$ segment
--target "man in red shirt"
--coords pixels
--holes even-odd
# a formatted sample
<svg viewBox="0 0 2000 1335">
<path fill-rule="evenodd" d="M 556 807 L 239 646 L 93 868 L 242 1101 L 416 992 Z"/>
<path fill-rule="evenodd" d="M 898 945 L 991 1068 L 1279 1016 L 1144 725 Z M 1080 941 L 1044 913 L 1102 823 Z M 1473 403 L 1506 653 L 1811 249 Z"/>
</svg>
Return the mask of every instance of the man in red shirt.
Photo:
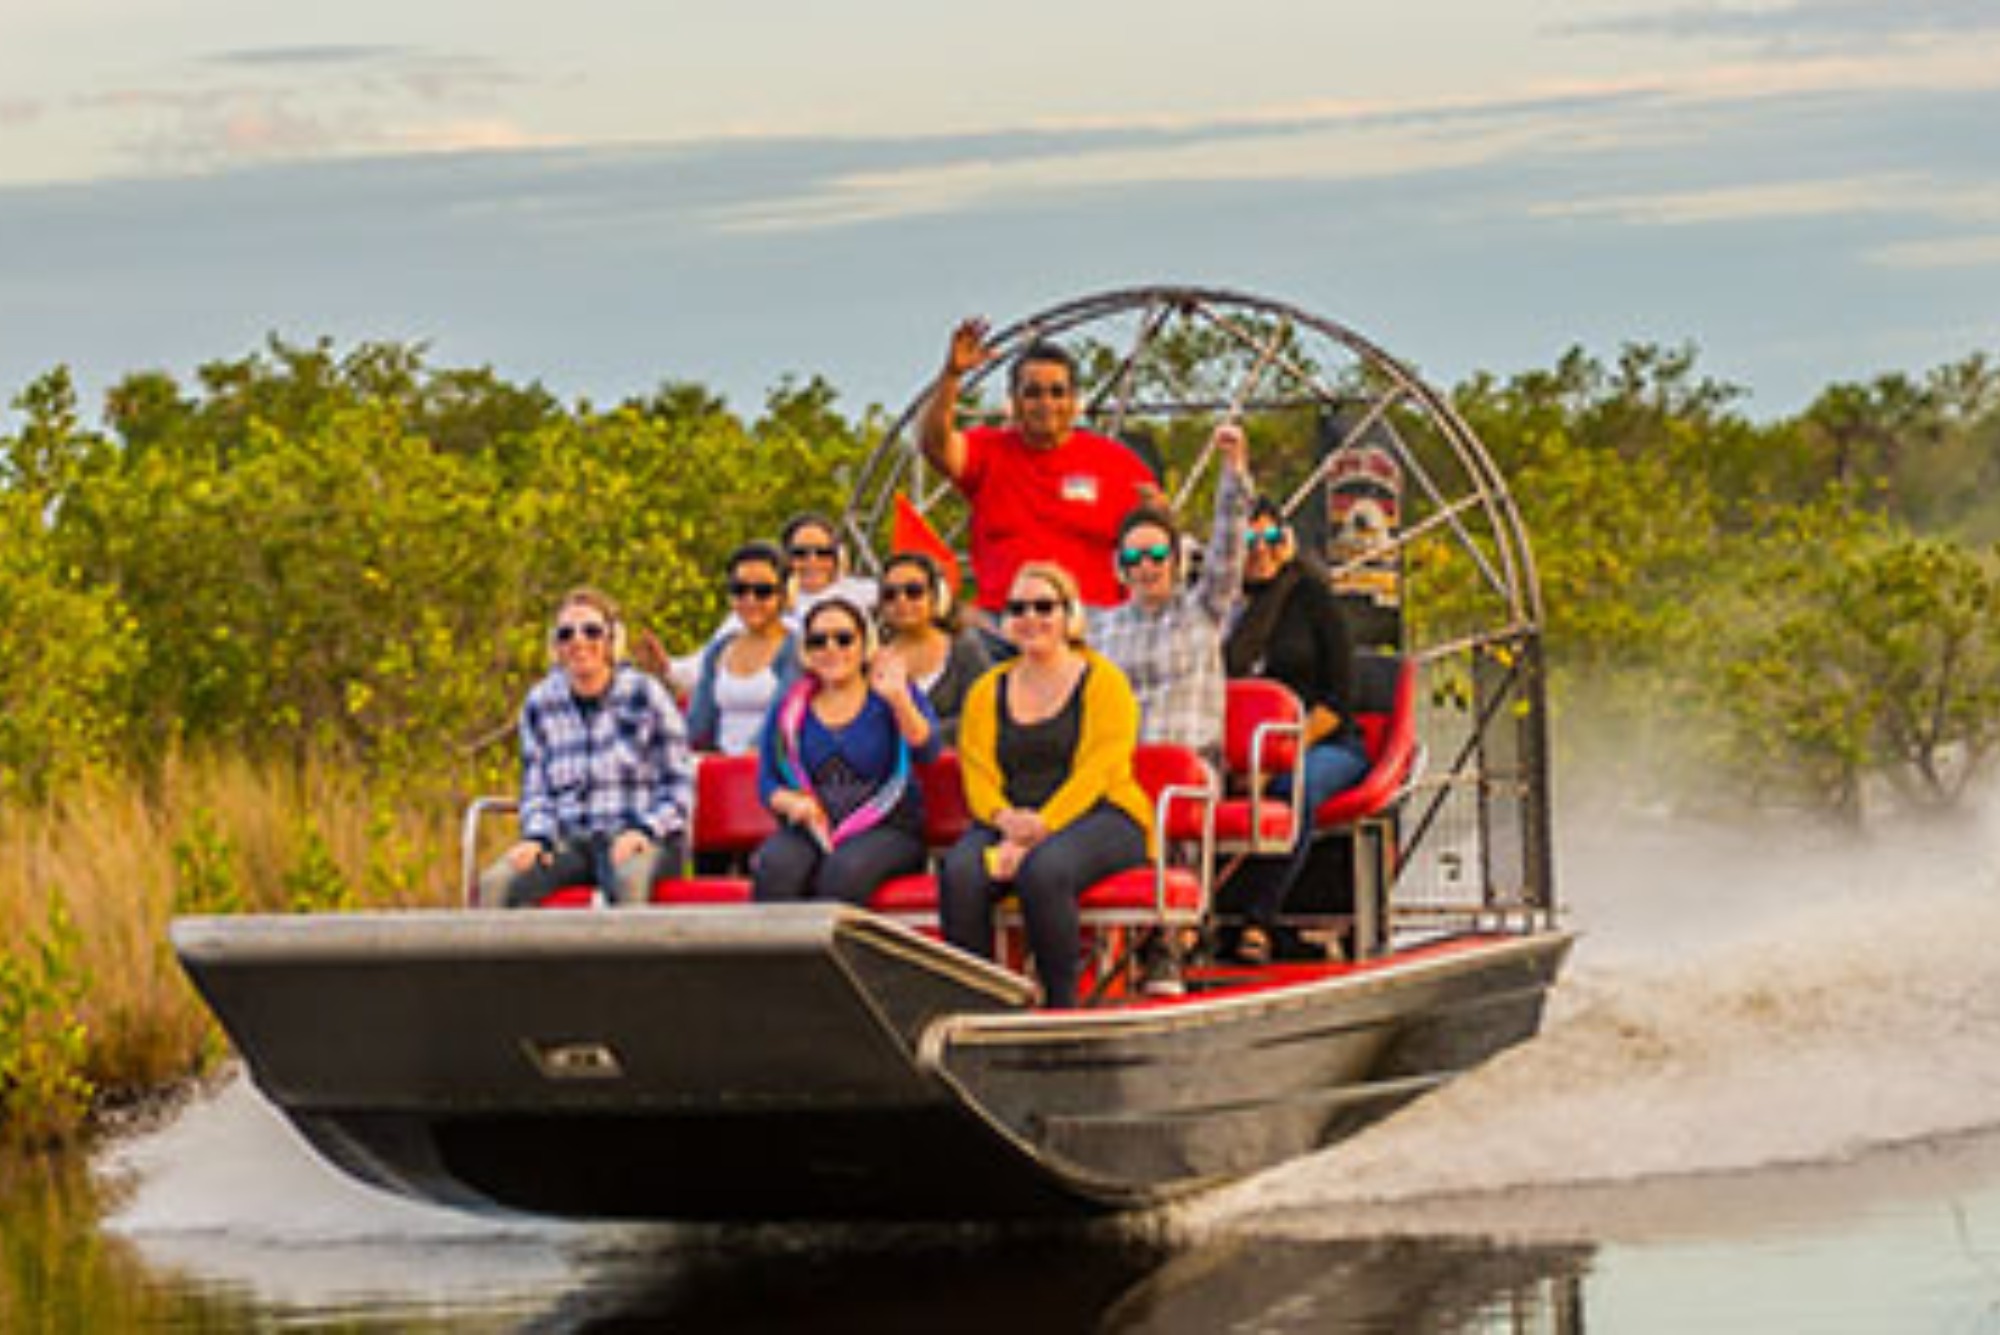
<svg viewBox="0 0 2000 1335">
<path fill-rule="evenodd" d="M 1122 601 L 1126 592 L 1115 574 L 1114 553 L 1122 519 L 1158 488 L 1153 472 L 1134 452 L 1116 440 L 1073 427 L 1078 411 L 1074 359 L 1059 345 L 1039 341 L 1020 354 L 1010 371 L 1011 425 L 957 428 L 954 417 L 963 376 L 992 360 L 985 320 L 965 319 L 953 331 L 945 363 L 918 419 L 918 444 L 932 464 L 942 470 L 966 497 L 970 507 L 970 552 L 981 608 L 998 613 L 1018 567 L 1027 560 L 1051 560 L 1065 567 L 1076 578 L 1085 604 L 1110 607 Z"/>
</svg>

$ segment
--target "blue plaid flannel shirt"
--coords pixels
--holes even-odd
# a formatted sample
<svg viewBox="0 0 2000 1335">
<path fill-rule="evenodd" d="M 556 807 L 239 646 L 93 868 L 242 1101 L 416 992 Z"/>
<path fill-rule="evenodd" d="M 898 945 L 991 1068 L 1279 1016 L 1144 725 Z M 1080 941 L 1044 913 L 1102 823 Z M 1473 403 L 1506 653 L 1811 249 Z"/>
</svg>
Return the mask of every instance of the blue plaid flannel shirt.
<svg viewBox="0 0 2000 1335">
<path fill-rule="evenodd" d="M 564 671 L 555 669 L 528 693 L 519 724 L 522 761 L 521 836 L 550 844 L 592 835 L 613 837 L 630 828 L 662 841 L 684 829 L 692 791 L 692 770 L 685 723 L 665 688 L 653 677 L 628 666 L 620 666 L 595 711 L 580 708 Z"/>
</svg>

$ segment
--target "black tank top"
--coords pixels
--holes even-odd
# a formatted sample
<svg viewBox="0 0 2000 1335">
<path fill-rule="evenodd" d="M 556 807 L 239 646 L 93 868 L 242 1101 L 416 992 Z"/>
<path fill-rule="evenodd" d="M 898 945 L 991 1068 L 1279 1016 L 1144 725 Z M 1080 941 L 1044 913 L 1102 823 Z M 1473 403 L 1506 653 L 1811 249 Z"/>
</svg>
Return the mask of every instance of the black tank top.
<svg viewBox="0 0 2000 1335">
<path fill-rule="evenodd" d="M 1014 721 L 1009 708 L 1010 674 L 1003 674 L 998 684 L 998 731 L 995 753 L 1003 776 L 1008 805 L 1037 811 L 1048 802 L 1070 776 L 1082 729 L 1082 699 L 1090 668 L 1086 666 L 1061 709 L 1047 719 L 1027 725 Z"/>
</svg>

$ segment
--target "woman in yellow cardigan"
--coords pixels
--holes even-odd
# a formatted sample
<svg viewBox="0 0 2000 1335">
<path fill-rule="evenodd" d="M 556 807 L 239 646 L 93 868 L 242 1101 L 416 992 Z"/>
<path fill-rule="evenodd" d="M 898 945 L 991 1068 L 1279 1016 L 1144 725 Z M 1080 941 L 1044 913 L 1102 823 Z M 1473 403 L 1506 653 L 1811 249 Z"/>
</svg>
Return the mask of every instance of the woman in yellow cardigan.
<svg viewBox="0 0 2000 1335">
<path fill-rule="evenodd" d="M 1097 880 L 1147 860 L 1151 809 L 1132 772 L 1140 711 L 1127 679 L 1113 663 L 1083 645 L 1084 619 L 1076 583 L 1065 569 L 1047 562 L 1022 565 L 1009 591 L 1005 625 L 1020 654 L 981 677 L 968 692 L 960 722 L 959 751 L 973 827 L 945 858 L 939 882 L 943 935 L 954 945 L 989 958 L 994 949 L 993 903 L 1011 893 L 1018 898 L 1047 1007 L 1075 1006 L 1079 965 L 1078 896 Z"/>
</svg>

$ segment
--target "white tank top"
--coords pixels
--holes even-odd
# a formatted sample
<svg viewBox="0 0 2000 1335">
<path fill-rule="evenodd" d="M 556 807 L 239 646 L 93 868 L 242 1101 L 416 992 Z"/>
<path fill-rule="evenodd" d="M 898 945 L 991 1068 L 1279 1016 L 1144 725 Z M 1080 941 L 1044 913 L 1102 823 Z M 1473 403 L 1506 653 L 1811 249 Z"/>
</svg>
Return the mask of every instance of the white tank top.
<svg viewBox="0 0 2000 1335">
<path fill-rule="evenodd" d="M 737 676 L 718 663 L 715 684 L 715 698 L 718 711 L 717 746 L 719 751 L 732 754 L 745 753 L 756 749 L 762 724 L 776 691 L 777 678 L 769 664 L 748 676 Z"/>
</svg>

